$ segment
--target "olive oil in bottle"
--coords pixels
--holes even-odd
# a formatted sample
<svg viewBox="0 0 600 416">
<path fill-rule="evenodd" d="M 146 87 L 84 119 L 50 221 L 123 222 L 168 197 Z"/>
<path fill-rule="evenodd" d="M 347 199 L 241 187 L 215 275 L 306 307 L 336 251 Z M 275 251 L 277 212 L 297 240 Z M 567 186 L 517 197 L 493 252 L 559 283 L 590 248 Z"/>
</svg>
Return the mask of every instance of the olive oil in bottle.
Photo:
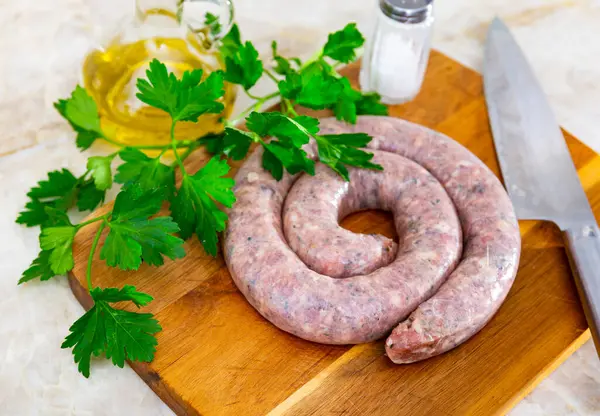
<svg viewBox="0 0 600 416">
<path fill-rule="evenodd" d="M 196 31 L 186 24 L 180 22 L 181 13 L 176 11 L 184 2 L 172 1 L 172 9 L 164 8 L 166 1 L 159 1 L 161 7 L 147 7 L 149 3 L 156 3 L 158 0 L 138 0 L 137 4 L 138 14 L 135 27 L 129 28 L 113 39 L 107 47 L 93 51 L 86 57 L 83 67 L 83 81 L 86 89 L 96 101 L 101 119 L 102 130 L 112 139 L 126 145 L 145 144 L 169 144 L 170 138 L 171 118 L 166 112 L 146 105 L 136 98 L 136 79 L 146 77 L 145 73 L 150 63 L 155 57 L 165 64 L 169 70 L 179 77 L 186 71 L 201 68 L 204 72 L 203 78 L 212 72 L 224 68 L 214 41 L 207 36 L 208 31 L 202 30 Z M 197 123 L 189 122 L 178 122 L 175 131 L 175 137 L 179 140 L 191 140 L 209 133 L 217 133 L 223 130 L 222 118 L 226 118 L 231 114 L 235 98 L 234 85 L 225 83 L 225 95 L 221 99 L 225 109 L 221 114 L 207 114 L 200 116 Z"/>
</svg>

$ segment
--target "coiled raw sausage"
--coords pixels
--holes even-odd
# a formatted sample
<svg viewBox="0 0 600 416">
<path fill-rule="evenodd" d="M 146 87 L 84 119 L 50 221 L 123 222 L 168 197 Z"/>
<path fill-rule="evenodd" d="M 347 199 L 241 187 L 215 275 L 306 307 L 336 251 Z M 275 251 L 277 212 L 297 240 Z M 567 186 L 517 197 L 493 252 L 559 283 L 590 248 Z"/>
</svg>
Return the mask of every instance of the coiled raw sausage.
<svg viewBox="0 0 600 416">
<path fill-rule="evenodd" d="M 374 150 L 374 161 L 384 166 L 383 172 L 350 168 L 351 181 L 347 183 L 323 166 L 317 168 L 316 176 L 286 175 L 278 182 L 261 168 L 261 149 L 251 155 L 237 174 L 235 192 L 238 201 L 231 210 L 225 238 L 225 258 L 234 281 L 248 300 L 263 316 L 282 329 L 308 340 L 331 344 L 361 343 L 380 338 L 396 327 L 385 343 L 388 356 L 396 363 L 417 361 L 447 351 L 475 334 L 496 312 L 512 285 L 518 264 L 520 245 L 519 229 L 510 201 L 498 179 L 474 155 L 454 141 L 436 132 L 399 119 L 384 117 L 360 117 L 354 126 L 331 119 L 321 119 L 321 133 L 365 132 L 374 137 L 368 147 Z M 352 211 L 379 207 L 392 211 L 400 242 L 397 246 L 385 237 L 353 234 L 339 227 L 338 220 Z"/>
</svg>

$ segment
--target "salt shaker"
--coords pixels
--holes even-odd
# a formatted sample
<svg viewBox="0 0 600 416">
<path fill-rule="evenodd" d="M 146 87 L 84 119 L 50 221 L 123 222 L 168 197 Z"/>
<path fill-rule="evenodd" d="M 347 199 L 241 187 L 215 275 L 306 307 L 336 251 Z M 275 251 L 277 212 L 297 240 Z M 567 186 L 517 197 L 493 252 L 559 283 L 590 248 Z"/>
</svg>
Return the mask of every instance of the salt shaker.
<svg viewBox="0 0 600 416">
<path fill-rule="evenodd" d="M 397 104 L 412 100 L 418 93 L 421 87 L 429 56 L 432 28 L 434 19 L 433 12 L 433 0 L 380 0 L 377 15 L 375 27 L 372 35 L 368 40 L 363 58 L 360 76 L 360 84 L 363 91 L 368 92 L 375 92 L 381 95 L 383 102 L 389 104 Z"/>
</svg>

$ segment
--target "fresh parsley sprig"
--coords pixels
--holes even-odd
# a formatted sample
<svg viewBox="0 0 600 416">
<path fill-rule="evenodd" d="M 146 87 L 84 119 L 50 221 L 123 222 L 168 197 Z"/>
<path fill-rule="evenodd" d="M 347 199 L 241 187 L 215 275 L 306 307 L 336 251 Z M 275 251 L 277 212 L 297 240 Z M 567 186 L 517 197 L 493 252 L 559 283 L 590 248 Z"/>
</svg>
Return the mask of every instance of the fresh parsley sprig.
<svg viewBox="0 0 600 416">
<path fill-rule="evenodd" d="M 72 224 L 64 212 L 47 206 L 46 211 L 53 225 L 42 227 L 40 238 L 41 252 L 21 277 L 19 284 L 38 278 L 43 281 L 68 272 L 74 268 L 73 245 L 75 234 L 84 227 L 94 223 L 99 223 L 88 258 L 86 277 L 89 292 L 95 305 L 70 328 L 71 332 L 63 344 L 63 348 L 72 347 L 75 360 L 79 365 L 79 370 L 85 377 L 89 376 L 91 355 L 98 356 L 103 353 L 117 365 L 123 367 L 124 359 L 148 361 L 152 360 L 157 342 L 153 334 L 160 331 L 160 327 L 151 314 L 142 314 L 114 309 L 109 303 L 131 301 L 138 306 L 144 306 L 153 299 L 149 295 L 139 292 L 132 286 L 126 286 L 122 289 L 112 288 L 100 289 L 92 284 L 92 264 L 103 230 L 109 230 L 99 256 L 111 266 L 116 266 L 124 270 L 137 270 L 143 260 L 151 265 L 163 265 L 165 256 L 174 259 L 184 257 L 183 240 L 173 235 L 180 230 L 170 217 L 152 217 L 160 210 L 164 197 L 163 188 L 145 190 L 136 184 L 125 188 L 118 194 L 113 210 L 101 216 L 96 217 L 77 225 Z"/>
<path fill-rule="evenodd" d="M 172 73 L 168 73 L 165 65 L 155 59 L 150 64 L 146 73 L 148 80 L 139 79 L 137 85 L 140 92 L 136 95 L 142 102 L 163 110 L 170 114 L 172 120 L 171 135 L 171 146 L 182 177 L 181 183 L 171 200 L 171 211 L 174 219 L 179 226 L 183 237 L 187 238 L 195 233 L 209 254 L 217 256 L 217 233 L 224 230 L 227 216 L 216 204 L 220 203 L 230 208 L 235 201 L 232 189 L 234 184 L 233 179 L 221 177 L 228 173 L 230 166 L 216 157 L 212 159 L 201 169 L 193 175 L 188 172 L 178 152 L 174 131 L 177 121 L 197 121 L 198 117 L 206 113 L 220 113 L 224 108 L 223 104 L 217 100 L 224 95 L 223 73 L 214 71 L 202 82 L 202 70 L 185 71 L 180 81 Z"/>
<path fill-rule="evenodd" d="M 226 79 L 242 86 L 249 96 L 258 99 L 248 116 L 244 115 L 248 132 L 237 129 L 234 122 L 229 122 L 219 151 L 236 160 L 242 160 L 254 142 L 264 147 L 263 167 L 271 172 L 276 179 L 281 179 L 284 169 L 291 174 L 302 172 L 314 174 L 314 162 L 308 158 L 303 147 L 313 140 L 317 145 L 319 160 L 348 180 L 347 166 L 377 169 L 382 167 L 371 162 L 372 154 L 361 150 L 371 139 L 366 135 L 360 140 L 351 135 L 328 136 L 319 134 L 319 123 L 317 119 L 305 116 L 299 116 L 294 107 L 294 103 L 316 110 L 331 109 L 338 119 L 354 123 L 359 114 L 387 114 L 387 107 L 380 103 L 377 94 L 363 94 L 353 88 L 347 78 L 341 76 L 335 69 L 336 64 L 350 62 L 356 58 L 357 50 L 364 44 L 364 39 L 354 24 L 349 24 L 341 30 L 330 35 L 326 44 L 315 56 L 304 63 L 297 58 L 286 58 L 279 54 L 277 42 L 272 43 L 273 72 L 267 69 L 256 53 L 248 54 L 248 42 L 242 43 L 238 30 L 234 26 L 234 35 L 227 41 Z M 277 92 L 264 97 L 255 97 L 249 90 L 255 85 L 257 77 L 264 73 L 276 84 Z M 256 113 L 266 101 L 277 96 L 281 97 L 281 111 L 269 113 Z M 236 74 L 252 75 L 245 79 Z"/>
<path fill-rule="evenodd" d="M 163 189 L 159 188 L 144 190 L 136 185 L 128 187 L 117 196 L 110 217 L 104 219 L 104 224 L 109 230 L 100 254 L 100 259 L 105 260 L 109 266 L 118 267 L 123 270 L 136 270 L 140 267 L 142 260 L 150 265 L 159 266 L 164 263 L 163 256 L 167 257 L 173 260 L 184 256 L 183 241 L 172 234 L 180 231 L 178 226 L 171 217 L 165 216 L 151 218 L 159 212 L 165 197 Z"/>
<path fill-rule="evenodd" d="M 135 287 L 126 284 L 122 289 L 110 288 L 105 289 L 93 288 L 90 293 L 95 304 L 69 328 L 70 333 L 62 344 L 61 348 L 73 348 L 74 359 L 78 366 L 78 370 L 87 378 L 90 374 L 91 356 L 99 357 L 102 353 L 117 366 L 123 368 L 125 359 L 148 362 L 153 360 L 156 349 L 157 341 L 154 334 L 163 330 L 152 314 L 125 311 L 111 307 L 111 303 L 130 301 L 138 307 L 147 305 L 154 298 L 144 293 L 138 292 Z"/>
<path fill-rule="evenodd" d="M 184 257 L 183 239 L 196 235 L 208 254 L 215 256 L 218 250 L 218 233 L 226 228 L 227 215 L 224 209 L 235 204 L 234 180 L 227 177 L 229 170 L 227 159 L 242 160 L 254 144 L 263 147 L 263 167 L 279 180 L 285 172 L 314 174 L 316 161 L 306 155 L 306 146 L 315 146 L 319 160 L 348 180 L 348 166 L 377 169 L 382 167 L 371 162 L 373 155 L 362 150 L 372 138 L 362 133 L 333 135 L 321 134 L 318 119 L 297 114 L 295 106 L 300 105 L 313 109 L 331 109 L 338 119 L 353 123 L 359 114 L 385 114 L 387 110 L 376 94 L 364 94 L 354 88 L 335 68 L 354 59 L 364 40 L 354 24 L 330 35 L 325 45 L 311 58 L 304 62 L 297 58 L 287 58 L 280 54 L 277 43 L 273 41 L 271 62 L 263 62 L 252 42 L 242 42 L 237 24 L 220 40 L 220 51 L 227 69 L 205 76 L 202 70 L 185 71 L 179 79 L 156 59 L 150 62 L 145 79 L 137 79 L 138 98 L 147 105 L 166 111 L 172 117 L 170 143 L 165 145 L 143 144 L 125 146 L 104 133 L 96 102 L 82 87 L 77 86 L 71 96 L 56 103 L 55 107 L 76 132 L 75 146 L 84 151 L 98 141 L 104 141 L 118 148 L 108 156 L 93 156 L 88 159 L 86 171 L 79 177 L 66 169 L 53 171 L 28 192 L 28 202 L 16 222 L 29 226 L 41 225 L 40 252 L 19 280 L 19 284 L 38 279 L 44 281 L 72 270 L 74 266 L 73 243 L 78 232 L 86 226 L 97 226 L 87 259 L 86 282 L 94 306 L 72 325 L 62 347 L 71 348 L 79 370 L 85 377 L 89 377 L 92 357 L 104 356 L 122 368 L 125 360 L 152 361 L 157 343 L 155 334 L 162 329 L 152 314 L 127 311 L 113 307 L 116 302 L 131 302 L 137 307 L 146 306 L 153 298 L 129 285 L 119 288 L 101 288 L 94 286 L 92 272 L 95 253 L 110 266 L 126 270 L 137 270 L 143 262 L 153 266 L 161 266 L 167 258 L 174 260 Z M 195 140 L 175 140 L 174 133 L 176 123 L 183 121 L 197 122 L 203 114 L 223 112 L 224 82 L 239 84 L 254 103 L 240 114 L 239 119 L 226 121 L 224 131 Z M 73 206 L 82 211 L 93 210 L 104 201 L 106 192 L 115 183 L 123 185 L 111 210 L 74 225 L 66 214 Z M 215 155 L 198 172 L 188 172 L 184 160 L 202 146 Z M 276 91 L 259 98 L 250 91 L 264 75 L 274 83 Z M 207 14 L 205 22 L 214 36 L 222 30 L 217 16 Z M 269 101 L 280 97 L 281 111 L 266 113 L 259 112 Z M 170 216 L 160 215 L 160 209 L 169 205 Z M 118 158 L 122 161 L 113 178 L 113 166 Z M 175 159 L 170 163 L 164 162 L 169 154 Z M 243 120 L 246 128 L 240 130 L 238 122 Z M 157 151 L 153 157 L 146 154 L 146 150 Z M 182 180 L 176 183 L 176 170 Z"/>
</svg>

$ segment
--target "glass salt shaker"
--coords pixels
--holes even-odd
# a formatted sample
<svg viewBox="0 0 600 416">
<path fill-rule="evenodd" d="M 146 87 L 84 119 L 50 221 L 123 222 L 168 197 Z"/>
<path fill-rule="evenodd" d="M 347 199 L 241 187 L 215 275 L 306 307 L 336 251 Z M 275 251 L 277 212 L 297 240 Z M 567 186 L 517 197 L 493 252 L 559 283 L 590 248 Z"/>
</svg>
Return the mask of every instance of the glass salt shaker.
<svg viewBox="0 0 600 416">
<path fill-rule="evenodd" d="M 362 62 L 360 77 L 360 84 L 363 91 L 368 92 L 375 92 L 381 95 L 382 101 L 387 104 L 399 104 L 412 100 L 418 93 L 421 87 L 429 56 L 432 28 L 434 19 L 433 12 L 433 0 L 380 0 L 377 15 L 374 32 L 368 40 Z"/>
</svg>

